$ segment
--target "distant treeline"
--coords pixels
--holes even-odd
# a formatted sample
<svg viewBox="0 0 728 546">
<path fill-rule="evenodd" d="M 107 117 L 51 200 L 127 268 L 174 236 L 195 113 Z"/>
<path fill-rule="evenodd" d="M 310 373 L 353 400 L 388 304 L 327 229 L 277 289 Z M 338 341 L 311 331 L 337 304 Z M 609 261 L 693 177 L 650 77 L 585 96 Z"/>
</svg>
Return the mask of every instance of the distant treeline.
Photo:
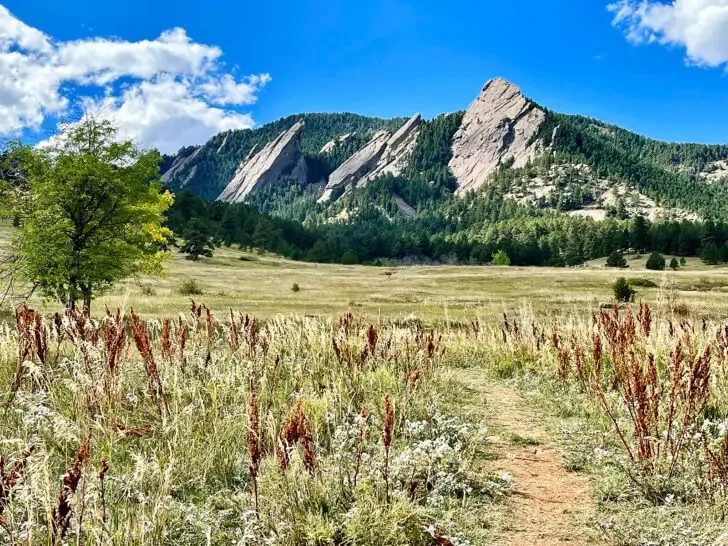
<svg viewBox="0 0 728 546">
<path fill-rule="evenodd" d="M 513 265 L 575 266 L 588 260 L 606 256 L 615 251 L 656 252 L 681 256 L 703 256 L 709 263 L 728 262 L 728 223 L 696 221 L 652 222 L 640 216 L 627 220 L 610 219 L 603 221 L 561 215 L 528 207 L 486 191 L 475 196 L 449 201 L 447 207 L 421 207 L 416 218 L 409 220 L 390 215 L 374 198 L 366 205 L 360 202 L 356 212 L 347 222 L 332 222 L 309 226 L 261 212 L 251 205 L 209 202 L 189 192 L 177 194 L 174 204 L 168 213 L 168 223 L 178 237 L 183 239 L 193 231 L 198 231 L 220 244 L 262 249 L 293 259 L 318 262 L 345 263 L 376 263 L 380 260 L 398 260 L 406 258 L 480 264 L 489 263 L 495 253 L 501 250 L 508 254 Z"/>
</svg>

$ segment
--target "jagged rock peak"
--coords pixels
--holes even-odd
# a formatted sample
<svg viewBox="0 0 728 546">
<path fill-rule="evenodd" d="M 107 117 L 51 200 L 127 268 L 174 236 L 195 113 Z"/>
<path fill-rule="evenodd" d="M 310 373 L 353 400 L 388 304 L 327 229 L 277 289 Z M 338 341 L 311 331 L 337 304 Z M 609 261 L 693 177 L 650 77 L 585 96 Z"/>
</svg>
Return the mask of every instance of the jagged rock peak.
<svg viewBox="0 0 728 546">
<path fill-rule="evenodd" d="M 281 133 L 277 138 L 260 149 L 256 146 L 248 154 L 246 158 L 241 164 L 232 180 L 217 199 L 228 202 L 242 202 L 249 194 L 255 190 L 273 185 L 297 183 L 301 184 L 305 183 L 307 170 L 305 160 L 301 150 L 301 138 L 304 127 L 304 121 L 300 120 L 289 129 Z"/>
<path fill-rule="evenodd" d="M 449 163 L 450 168 L 457 180 L 459 195 L 478 188 L 487 182 L 489 176 L 496 171 L 503 162 L 512 158 L 514 167 L 521 167 L 543 151 L 541 142 L 530 142 L 538 131 L 546 116 L 545 112 L 523 96 L 517 86 L 501 78 L 496 78 L 487 82 L 479 95 L 466 112 L 460 127 L 454 136 L 452 147 L 453 156 Z"/>
<path fill-rule="evenodd" d="M 328 202 L 335 191 L 346 191 L 355 187 L 361 187 L 370 181 L 385 174 L 400 175 L 407 163 L 416 143 L 422 121 L 419 113 L 413 116 L 393 134 L 388 131 L 378 131 L 367 145 L 355 154 L 330 175 L 325 191 L 318 202 Z"/>
</svg>

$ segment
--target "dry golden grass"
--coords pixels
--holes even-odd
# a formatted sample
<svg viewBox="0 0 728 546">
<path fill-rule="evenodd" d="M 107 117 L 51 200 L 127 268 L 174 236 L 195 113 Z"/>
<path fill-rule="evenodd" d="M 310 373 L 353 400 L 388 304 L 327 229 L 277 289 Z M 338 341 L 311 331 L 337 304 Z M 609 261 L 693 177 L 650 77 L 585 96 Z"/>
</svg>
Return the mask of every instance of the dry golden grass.
<svg viewBox="0 0 728 546">
<path fill-rule="evenodd" d="M 706 266 L 693 257 L 681 271 L 654 272 L 644 269 L 646 257 L 628 257 L 630 269 L 618 270 L 605 268 L 602 259 L 577 268 L 457 266 L 419 266 L 381 267 L 302 263 L 267 255 L 249 253 L 230 248 L 216 249 L 214 258 L 192 262 L 175 252 L 164 279 L 143 278 L 130 280 L 94 302 L 98 311 L 105 306 L 127 308 L 133 301 L 135 310 L 145 317 L 159 317 L 186 311 L 190 297 L 179 293 L 184 280 L 194 279 L 204 292 L 197 299 L 203 300 L 217 313 L 233 308 L 266 318 L 280 314 L 335 316 L 347 310 L 371 319 L 403 319 L 414 316 L 428 324 L 468 321 L 477 317 L 481 322 L 491 322 L 504 312 L 512 312 L 527 305 L 539 314 L 582 314 L 612 300 L 611 285 L 618 276 L 649 279 L 661 287 L 672 285 L 671 294 L 688 307 L 684 311 L 698 311 L 708 318 L 718 318 L 728 313 L 728 268 Z M 638 298 L 653 304 L 666 295 L 664 290 L 638 287 Z M 58 305 L 35 296 L 30 302 L 37 308 L 55 311 Z M 0 245 L 8 246 L 9 228 L 3 225 L 0 229 Z M 301 291 L 291 290 L 295 282 Z"/>
</svg>

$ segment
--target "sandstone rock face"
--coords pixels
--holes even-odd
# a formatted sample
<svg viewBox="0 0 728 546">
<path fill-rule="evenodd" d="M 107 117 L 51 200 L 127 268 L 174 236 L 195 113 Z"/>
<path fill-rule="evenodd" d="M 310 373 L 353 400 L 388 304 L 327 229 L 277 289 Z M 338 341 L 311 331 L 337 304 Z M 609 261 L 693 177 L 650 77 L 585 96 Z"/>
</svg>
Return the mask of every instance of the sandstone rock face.
<svg viewBox="0 0 728 546">
<path fill-rule="evenodd" d="M 406 166 L 413 151 L 417 141 L 421 127 L 422 119 L 419 113 L 411 118 L 399 129 L 389 139 L 384 153 L 374 169 L 364 178 L 364 183 L 386 174 L 390 174 L 396 176 L 400 175 Z"/>
<path fill-rule="evenodd" d="M 194 161 L 201 151 L 203 147 L 200 146 L 191 154 L 185 157 L 180 158 L 179 156 L 176 158 L 171 166 L 161 177 L 162 182 L 166 185 L 180 173 L 182 172 L 189 163 Z M 184 179 L 179 183 L 180 187 L 185 187 L 195 174 L 197 165 L 193 165 L 193 167 Z"/>
<path fill-rule="evenodd" d="M 387 174 L 399 175 L 407 164 L 416 143 L 422 121 L 421 116 L 417 113 L 393 134 L 387 131 L 378 131 L 367 145 L 356 153 L 331 174 L 323 195 L 318 202 L 328 202 L 335 192 L 346 191 L 356 187 L 362 187 L 375 178 Z"/>
<path fill-rule="evenodd" d="M 378 131 L 365 147 L 360 150 L 347 160 L 336 170 L 331 174 L 323 195 L 318 202 L 328 202 L 331 198 L 333 193 L 338 190 L 346 190 L 355 186 L 357 182 L 374 168 L 384 152 L 388 141 L 391 135 L 386 131 Z"/>
<path fill-rule="evenodd" d="M 356 132 L 352 133 L 348 133 L 337 138 L 331 140 L 324 145 L 321 149 L 319 153 L 323 154 L 326 153 L 330 153 L 339 143 L 344 144 L 348 143 L 354 136 Z"/>
<path fill-rule="evenodd" d="M 301 120 L 292 126 L 289 130 L 282 133 L 274 140 L 261 149 L 254 147 L 240 166 L 232 180 L 217 199 L 223 201 L 234 203 L 243 201 L 252 191 L 273 185 L 299 183 L 305 183 L 307 171 L 305 160 L 301 150 L 301 138 L 305 122 Z"/>
<path fill-rule="evenodd" d="M 470 105 L 463 118 L 462 124 L 454 136 L 452 147 L 453 157 L 448 164 L 458 183 L 457 193 L 461 195 L 471 190 L 475 190 L 487 182 L 488 177 L 504 162 L 512 158 L 514 167 L 523 167 L 529 159 L 533 159 L 543 151 L 540 141 L 529 145 L 530 139 L 537 133 L 546 116 L 545 112 L 523 96 L 518 87 L 500 78 L 487 82 L 477 99 Z"/>
</svg>

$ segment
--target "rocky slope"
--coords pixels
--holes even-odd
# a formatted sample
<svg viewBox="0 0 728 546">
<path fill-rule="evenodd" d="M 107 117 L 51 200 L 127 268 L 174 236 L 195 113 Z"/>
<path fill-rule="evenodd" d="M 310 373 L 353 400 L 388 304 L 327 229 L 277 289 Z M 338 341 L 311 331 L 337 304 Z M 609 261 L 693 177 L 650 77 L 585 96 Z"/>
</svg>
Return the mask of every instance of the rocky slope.
<svg viewBox="0 0 728 546">
<path fill-rule="evenodd" d="M 399 175 L 406 165 L 416 143 L 422 121 L 420 114 L 415 114 L 393 134 L 388 131 L 380 131 L 375 134 L 365 147 L 357 152 L 330 175 L 324 192 L 318 202 L 323 203 L 330 201 L 335 194 L 347 191 L 357 187 L 362 187 L 375 178 L 386 174 Z"/>
<path fill-rule="evenodd" d="M 226 202 L 243 202 L 247 195 L 256 190 L 275 185 L 297 183 L 305 184 L 307 167 L 301 148 L 301 138 L 304 127 L 304 121 L 298 121 L 290 128 L 260 150 L 255 146 L 241 164 L 233 178 L 217 199 Z"/>
<path fill-rule="evenodd" d="M 531 142 L 546 118 L 546 113 L 522 95 L 518 87 L 500 77 L 487 82 L 480 94 L 467 110 L 460 127 L 454 136 L 452 146 L 453 157 L 448 164 L 457 181 L 457 193 L 461 194 L 478 189 L 501 164 L 512 159 L 514 167 L 523 167 L 529 159 L 533 159 L 544 150 L 541 141 Z"/>
</svg>

